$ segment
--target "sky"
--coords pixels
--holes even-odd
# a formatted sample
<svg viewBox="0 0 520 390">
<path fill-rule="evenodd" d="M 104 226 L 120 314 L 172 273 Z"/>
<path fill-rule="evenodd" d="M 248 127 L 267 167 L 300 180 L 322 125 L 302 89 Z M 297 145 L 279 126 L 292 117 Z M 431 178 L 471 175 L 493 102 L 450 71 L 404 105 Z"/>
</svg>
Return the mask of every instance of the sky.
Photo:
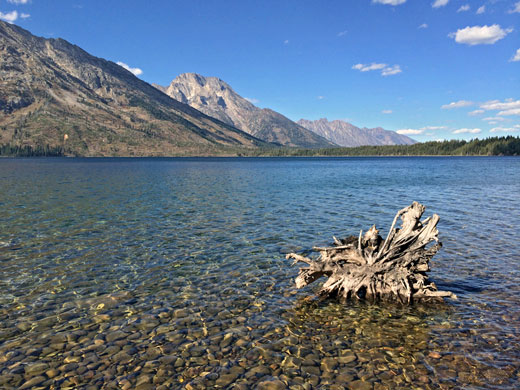
<svg viewBox="0 0 520 390">
<path fill-rule="evenodd" d="M 39 36 L 65 39 L 94 55 L 120 63 L 146 82 L 167 85 L 180 73 L 193 72 L 222 79 L 238 93 L 260 107 L 273 109 L 296 121 L 301 118 L 313 120 L 321 118 L 346 120 L 359 127 L 381 127 L 407 135 L 419 141 L 484 138 L 491 136 L 520 135 L 520 0 L 375 0 L 321 1 L 293 0 L 274 1 L 226 0 L 147 1 L 127 0 L 0 0 L 0 19 L 14 23 Z"/>
</svg>

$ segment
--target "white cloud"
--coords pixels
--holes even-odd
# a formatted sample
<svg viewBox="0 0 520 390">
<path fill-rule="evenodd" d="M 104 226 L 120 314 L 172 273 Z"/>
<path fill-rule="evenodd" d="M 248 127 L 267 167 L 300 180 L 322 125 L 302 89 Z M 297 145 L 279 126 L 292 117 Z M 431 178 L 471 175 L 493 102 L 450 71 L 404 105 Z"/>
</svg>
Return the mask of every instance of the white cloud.
<svg viewBox="0 0 520 390">
<path fill-rule="evenodd" d="M 424 23 L 419 26 L 417 27 L 420 29 L 424 29 L 428 28 L 428 24 Z"/>
<path fill-rule="evenodd" d="M 513 127 L 507 128 L 501 127 L 497 127 L 490 129 L 490 132 L 494 133 L 497 132 L 516 132 L 520 131 L 520 125 L 516 125 Z"/>
<path fill-rule="evenodd" d="M 375 70 L 379 70 L 384 69 L 387 65 L 388 64 L 380 63 L 373 63 L 369 65 L 367 64 L 357 64 L 352 67 L 352 69 L 360 70 L 361 72 L 365 72 Z"/>
<path fill-rule="evenodd" d="M 520 108 L 514 108 L 516 109 L 511 109 L 500 111 L 497 115 L 503 116 L 516 115 L 520 115 Z"/>
<path fill-rule="evenodd" d="M 393 65 L 395 66 L 390 66 L 383 69 L 381 73 L 383 77 L 384 76 L 394 75 L 402 72 L 400 65 Z"/>
<path fill-rule="evenodd" d="M 470 106 L 474 104 L 473 102 L 464 100 L 459 100 L 461 101 L 453 102 L 441 106 L 441 109 L 450 109 L 457 108 L 466 107 Z"/>
<path fill-rule="evenodd" d="M 477 134 L 481 132 L 481 129 L 477 128 L 472 129 L 466 128 L 463 128 L 455 130 L 451 133 L 456 134 Z"/>
<path fill-rule="evenodd" d="M 341 37 L 347 34 L 347 32 L 349 31 L 345 30 L 340 32 L 337 34 L 337 37 Z"/>
<path fill-rule="evenodd" d="M 446 129 L 446 126 L 427 126 L 420 129 L 424 130 L 441 130 Z"/>
<path fill-rule="evenodd" d="M 357 64 L 352 66 L 352 69 L 359 70 L 362 72 L 366 72 L 376 70 L 380 70 L 382 75 L 385 76 L 394 75 L 402 72 L 400 65 L 396 65 L 390 66 L 384 63 L 372 63 L 370 64 Z"/>
<path fill-rule="evenodd" d="M 515 5 L 513 9 L 509 11 L 507 12 L 511 14 L 512 13 L 520 13 L 520 1 L 516 3 L 515 4 Z"/>
<path fill-rule="evenodd" d="M 10 3 L 18 5 L 28 4 L 29 2 L 29 0 L 6 0 Z"/>
<path fill-rule="evenodd" d="M 499 117 L 485 117 L 487 118 L 482 118 L 483 121 L 492 122 L 500 122 L 505 120 L 505 118 Z"/>
<path fill-rule="evenodd" d="M 501 116 L 520 115 L 520 100 L 507 99 L 503 101 L 495 100 L 489 101 L 481 104 L 480 108 L 487 111 L 500 111 L 495 115 Z M 495 118 L 494 120 L 500 120 Z"/>
<path fill-rule="evenodd" d="M 476 110 L 469 112 L 468 115 L 473 116 L 479 115 L 484 113 L 485 111 L 481 109 L 476 109 Z"/>
<path fill-rule="evenodd" d="M 462 12 L 469 11 L 470 9 L 470 8 L 469 4 L 464 4 L 466 5 L 462 5 L 457 11 L 458 12 Z"/>
<path fill-rule="evenodd" d="M 510 62 L 516 62 L 520 61 L 520 47 L 516 52 L 514 56 L 510 59 Z"/>
<path fill-rule="evenodd" d="M 445 6 L 448 4 L 449 0 L 435 0 L 433 4 L 432 2 L 432 7 L 435 8 L 437 8 Z"/>
<path fill-rule="evenodd" d="M 136 76 L 138 76 L 142 74 L 144 72 L 139 68 L 132 68 L 128 65 L 127 64 L 120 61 L 118 61 L 117 64 L 122 67 L 134 74 Z"/>
<path fill-rule="evenodd" d="M 393 112 L 393 111 L 389 109 L 384 109 L 386 110 L 382 110 L 381 113 L 384 114 L 392 114 Z"/>
<path fill-rule="evenodd" d="M 246 100 L 253 104 L 255 104 L 259 103 L 259 100 L 255 98 L 251 98 L 245 97 Z"/>
<path fill-rule="evenodd" d="M 322 100 L 326 97 L 319 95 L 321 96 L 317 96 L 317 99 L 320 100 Z"/>
<path fill-rule="evenodd" d="M 467 26 L 466 28 L 457 30 L 455 33 L 451 33 L 447 36 L 454 38 L 457 43 L 470 45 L 487 44 L 493 44 L 502 39 L 508 34 L 512 32 L 513 28 L 503 29 L 497 24 L 489 26 L 475 26 L 471 27 Z"/>
<path fill-rule="evenodd" d="M 421 134 L 425 131 L 424 130 L 418 129 L 401 129 L 396 131 L 396 133 L 403 135 L 416 135 Z"/>
<path fill-rule="evenodd" d="M 502 102 L 498 100 L 494 100 L 486 102 L 480 105 L 480 108 L 486 110 L 503 110 L 520 109 L 520 100 L 507 99 L 503 102 Z"/>
<path fill-rule="evenodd" d="M 30 14 L 22 13 L 21 12 L 20 16 L 22 19 L 26 19 L 30 17 Z"/>
<path fill-rule="evenodd" d="M 7 13 L 0 12 L 0 20 L 3 20 L 9 23 L 12 23 L 18 19 L 18 12 L 16 11 L 12 11 Z"/>
<path fill-rule="evenodd" d="M 394 6 L 402 4 L 406 2 L 406 0 L 372 0 L 373 3 L 377 3 Z"/>
<path fill-rule="evenodd" d="M 288 40 L 284 40 L 283 44 L 284 43 L 286 45 L 287 45 L 291 42 Z"/>
<path fill-rule="evenodd" d="M 417 129 L 403 129 L 395 131 L 399 134 L 406 135 L 415 135 L 422 134 L 426 131 L 439 130 L 447 129 L 446 128 L 445 126 L 427 126 Z M 429 135 L 434 135 L 432 134 L 426 134 Z"/>
<path fill-rule="evenodd" d="M 483 6 L 479 7 L 476 12 L 476 14 L 481 14 L 485 13 L 486 8 L 484 4 Z"/>
</svg>

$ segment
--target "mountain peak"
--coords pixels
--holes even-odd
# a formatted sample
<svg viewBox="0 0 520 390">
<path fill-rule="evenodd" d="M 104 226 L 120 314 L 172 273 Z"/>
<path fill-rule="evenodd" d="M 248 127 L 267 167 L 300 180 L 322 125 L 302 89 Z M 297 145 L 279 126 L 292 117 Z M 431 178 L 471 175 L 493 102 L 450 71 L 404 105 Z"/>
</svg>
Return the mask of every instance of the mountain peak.
<svg viewBox="0 0 520 390">
<path fill-rule="evenodd" d="M 222 90 L 226 89 L 230 90 L 234 92 L 230 86 L 225 82 L 219 78 L 210 76 L 207 77 L 196 73 L 192 73 L 188 72 L 189 73 L 183 73 L 176 77 L 171 83 L 187 83 L 196 84 L 201 87 L 210 86 L 210 87 Z"/>
<path fill-rule="evenodd" d="M 322 147 L 333 146 L 333 144 L 320 136 L 304 128 L 282 115 L 272 110 L 259 108 L 233 90 L 231 86 L 219 78 L 203 76 L 195 73 L 183 73 L 175 78 L 165 92 L 171 97 L 224 122 L 263 140 L 288 146 L 313 147 Z"/>
</svg>

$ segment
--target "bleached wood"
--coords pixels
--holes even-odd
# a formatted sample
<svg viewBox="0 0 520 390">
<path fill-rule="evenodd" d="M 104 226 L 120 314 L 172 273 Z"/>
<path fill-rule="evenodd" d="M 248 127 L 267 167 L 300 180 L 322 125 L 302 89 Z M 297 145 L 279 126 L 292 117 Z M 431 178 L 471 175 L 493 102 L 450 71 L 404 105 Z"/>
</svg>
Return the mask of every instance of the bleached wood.
<svg viewBox="0 0 520 390">
<path fill-rule="evenodd" d="M 429 281 L 426 273 L 429 269 L 429 261 L 443 245 L 438 240 L 437 225 L 440 219 L 436 214 L 422 221 L 420 219 L 426 207 L 414 201 L 411 205 L 398 211 L 384 242 L 374 224 L 363 236 L 362 230 L 357 238 L 352 236 L 340 241 L 334 236 L 334 247 L 314 247 L 313 250 L 321 254 L 315 259 L 293 253 L 287 254 L 286 259 L 294 259 L 294 263 L 300 262 L 307 263 L 307 267 L 301 268 L 296 281 L 296 288 L 302 288 L 323 276 L 329 277 L 318 293 L 323 296 L 334 296 L 343 301 L 353 298 L 374 300 L 385 299 L 395 299 L 404 303 L 410 303 L 416 300 L 429 299 L 456 298 L 455 294 L 445 291 L 438 291 L 434 283 Z M 400 228 L 394 228 L 400 217 L 402 222 Z M 432 241 L 436 244 L 427 247 Z"/>
</svg>

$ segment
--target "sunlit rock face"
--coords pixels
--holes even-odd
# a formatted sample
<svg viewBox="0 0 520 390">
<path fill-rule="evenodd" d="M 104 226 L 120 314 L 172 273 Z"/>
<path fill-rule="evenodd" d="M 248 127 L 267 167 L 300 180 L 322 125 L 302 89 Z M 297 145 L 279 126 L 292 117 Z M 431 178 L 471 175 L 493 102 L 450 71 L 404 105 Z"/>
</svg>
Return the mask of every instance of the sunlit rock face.
<svg viewBox="0 0 520 390">
<path fill-rule="evenodd" d="M 175 78 L 168 87 L 156 86 L 173 98 L 239 129 L 262 140 L 288 146 L 311 147 L 327 147 L 334 146 L 334 143 L 297 124 L 279 113 L 269 109 L 262 109 L 257 107 L 248 100 L 235 92 L 227 83 L 216 77 L 206 77 L 193 73 L 184 73 Z"/>
</svg>

